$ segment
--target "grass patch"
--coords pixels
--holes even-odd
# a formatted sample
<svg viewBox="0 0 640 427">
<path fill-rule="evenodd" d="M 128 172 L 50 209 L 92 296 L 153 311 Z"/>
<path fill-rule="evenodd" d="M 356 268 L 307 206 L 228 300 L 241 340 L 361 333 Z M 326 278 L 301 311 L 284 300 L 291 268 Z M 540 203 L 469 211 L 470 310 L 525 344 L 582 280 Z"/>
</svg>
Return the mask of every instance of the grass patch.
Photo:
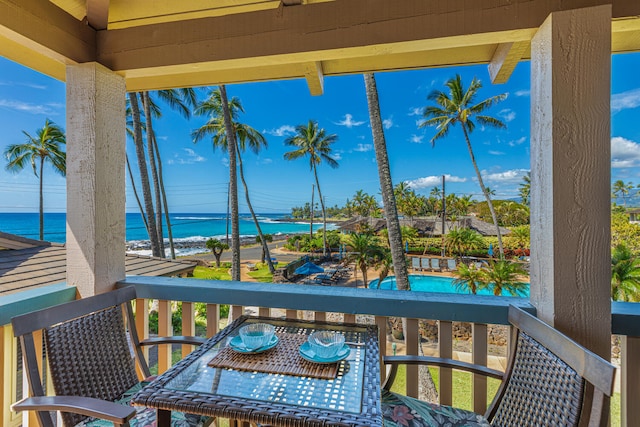
<svg viewBox="0 0 640 427">
<path fill-rule="evenodd" d="M 229 273 L 229 269 L 224 267 L 218 268 L 212 267 L 196 266 L 193 273 L 193 278 L 199 279 L 216 280 L 231 280 L 231 277 Z"/>
<path fill-rule="evenodd" d="M 266 263 L 256 263 L 256 270 L 251 271 L 246 273 L 251 277 L 257 280 L 258 282 L 271 283 L 273 279 L 273 275 L 270 272 Z M 274 268 L 278 268 L 278 263 L 274 264 Z"/>
</svg>

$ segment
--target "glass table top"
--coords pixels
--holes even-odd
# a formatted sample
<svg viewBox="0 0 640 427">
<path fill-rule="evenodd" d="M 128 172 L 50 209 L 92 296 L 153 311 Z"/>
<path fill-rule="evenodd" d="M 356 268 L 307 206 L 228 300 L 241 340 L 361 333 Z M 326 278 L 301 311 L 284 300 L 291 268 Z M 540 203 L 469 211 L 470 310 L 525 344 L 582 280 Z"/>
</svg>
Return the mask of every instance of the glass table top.
<svg viewBox="0 0 640 427">
<path fill-rule="evenodd" d="M 363 384 L 367 329 L 363 327 L 336 325 L 317 325 L 300 322 L 269 319 L 276 328 L 275 334 L 299 334 L 308 335 L 316 329 L 329 329 L 344 334 L 350 349 L 349 355 L 339 363 L 336 378 L 330 380 L 299 376 L 211 367 L 207 364 L 238 334 L 239 326 L 187 366 L 177 375 L 164 385 L 166 389 L 240 398 L 353 413 L 360 413 L 362 409 Z M 245 322 L 256 322 L 261 320 L 250 318 Z M 289 357 L 302 357 L 297 352 Z"/>
</svg>

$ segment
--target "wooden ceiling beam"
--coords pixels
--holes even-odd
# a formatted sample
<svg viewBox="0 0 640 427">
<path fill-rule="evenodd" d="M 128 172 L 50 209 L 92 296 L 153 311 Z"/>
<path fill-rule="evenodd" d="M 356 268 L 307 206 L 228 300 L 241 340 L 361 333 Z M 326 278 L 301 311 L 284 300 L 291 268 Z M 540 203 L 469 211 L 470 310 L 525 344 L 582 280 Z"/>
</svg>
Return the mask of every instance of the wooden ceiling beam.
<svg viewBox="0 0 640 427">
<path fill-rule="evenodd" d="M 490 77 L 493 84 L 499 84 L 507 82 L 516 66 L 523 57 L 524 53 L 530 48 L 530 41 L 525 40 L 508 43 L 503 43 L 499 44 L 488 66 Z"/>
<path fill-rule="evenodd" d="M 324 86 L 324 76 L 321 62 L 312 62 L 308 63 L 303 63 L 303 74 L 307 82 L 310 92 L 312 96 L 318 96 L 323 94 Z"/>
<path fill-rule="evenodd" d="M 23 49 L 20 53 L 11 52 L 12 46 L 4 44 L 0 45 L 0 55 L 6 56 L 11 59 L 13 55 L 31 52 L 65 64 L 95 61 L 96 43 L 95 31 L 83 23 L 48 1 L 36 0 L 0 0 L 0 37 L 10 40 Z"/>
<path fill-rule="evenodd" d="M 86 10 L 87 8 L 86 17 L 88 22 L 90 26 L 96 30 L 103 30 L 107 29 L 108 24 L 109 10 L 110 0 L 86 0 Z"/>
</svg>

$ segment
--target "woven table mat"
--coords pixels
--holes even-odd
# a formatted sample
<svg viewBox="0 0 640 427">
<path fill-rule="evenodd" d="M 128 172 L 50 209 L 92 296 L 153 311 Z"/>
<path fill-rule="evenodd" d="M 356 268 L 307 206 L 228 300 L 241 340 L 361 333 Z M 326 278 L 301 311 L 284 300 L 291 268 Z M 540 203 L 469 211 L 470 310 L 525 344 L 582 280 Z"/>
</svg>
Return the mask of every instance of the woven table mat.
<svg viewBox="0 0 640 427">
<path fill-rule="evenodd" d="M 307 336 L 298 334 L 278 333 L 279 341 L 275 347 L 262 353 L 254 354 L 245 354 L 237 352 L 229 347 L 223 348 L 207 365 L 217 368 L 229 368 L 240 370 L 310 377 L 324 379 L 335 379 L 338 371 L 339 362 L 328 364 L 320 364 L 305 360 L 299 353 L 299 347 L 307 340 Z"/>
</svg>

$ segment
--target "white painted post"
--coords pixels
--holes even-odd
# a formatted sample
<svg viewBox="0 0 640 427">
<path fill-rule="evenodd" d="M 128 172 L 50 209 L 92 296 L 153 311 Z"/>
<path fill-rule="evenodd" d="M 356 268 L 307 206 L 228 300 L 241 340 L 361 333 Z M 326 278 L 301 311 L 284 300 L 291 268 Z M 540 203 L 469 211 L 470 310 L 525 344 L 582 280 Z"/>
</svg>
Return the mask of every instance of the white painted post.
<svg viewBox="0 0 640 427">
<path fill-rule="evenodd" d="M 539 317 L 608 360 L 610 355 L 611 315 L 610 290 L 610 112 L 611 5 L 552 13 L 544 22 L 532 40 L 531 49 L 531 303 L 536 306 Z"/>
<path fill-rule="evenodd" d="M 67 141 L 67 283 L 76 287 L 83 298 L 113 289 L 115 281 L 125 279 L 125 79 L 96 63 L 67 66 L 67 123 L 66 127 Z"/>
</svg>

